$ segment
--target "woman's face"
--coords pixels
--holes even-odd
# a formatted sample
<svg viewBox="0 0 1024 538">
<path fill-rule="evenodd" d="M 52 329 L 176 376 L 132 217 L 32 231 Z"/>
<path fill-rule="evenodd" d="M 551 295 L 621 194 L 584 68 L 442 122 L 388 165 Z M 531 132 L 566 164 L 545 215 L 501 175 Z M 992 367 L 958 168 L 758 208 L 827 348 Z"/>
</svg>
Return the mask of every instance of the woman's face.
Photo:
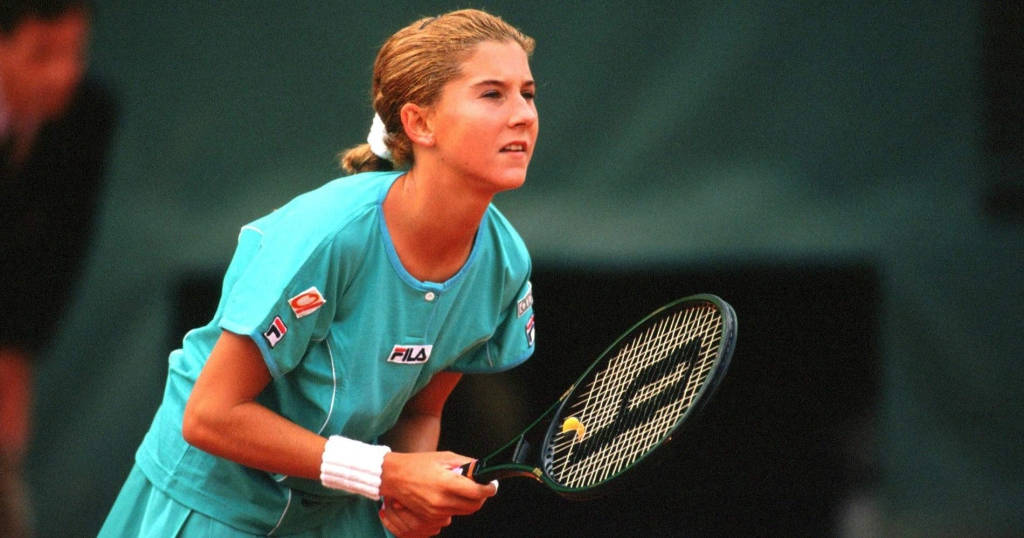
<svg viewBox="0 0 1024 538">
<path fill-rule="evenodd" d="M 494 192 L 517 188 L 523 184 L 538 134 L 538 114 L 534 100 L 535 86 L 525 51 L 515 42 L 488 41 L 478 44 L 461 66 L 461 74 L 446 84 L 430 113 L 436 151 L 443 166 L 486 190 Z"/>
</svg>

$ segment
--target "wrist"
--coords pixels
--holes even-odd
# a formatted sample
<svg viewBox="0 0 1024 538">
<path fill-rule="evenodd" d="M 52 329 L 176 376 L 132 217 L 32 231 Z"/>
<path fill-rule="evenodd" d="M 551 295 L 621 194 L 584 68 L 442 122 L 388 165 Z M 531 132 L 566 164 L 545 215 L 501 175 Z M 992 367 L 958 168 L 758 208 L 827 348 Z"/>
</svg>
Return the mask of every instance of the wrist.
<svg viewBox="0 0 1024 538">
<path fill-rule="evenodd" d="M 390 452 L 390 448 L 383 445 L 373 445 L 336 435 L 330 437 L 325 445 L 321 465 L 321 482 L 324 486 L 334 489 L 338 489 L 364 496 L 372 500 L 379 500 L 382 469 L 385 455 Z"/>
</svg>

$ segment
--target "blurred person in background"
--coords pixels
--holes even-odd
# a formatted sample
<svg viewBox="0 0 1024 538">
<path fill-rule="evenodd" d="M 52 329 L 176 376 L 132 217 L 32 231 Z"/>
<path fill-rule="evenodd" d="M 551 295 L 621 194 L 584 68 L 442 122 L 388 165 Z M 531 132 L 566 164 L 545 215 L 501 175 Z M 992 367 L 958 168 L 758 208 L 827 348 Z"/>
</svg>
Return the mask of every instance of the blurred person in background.
<svg viewBox="0 0 1024 538">
<path fill-rule="evenodd" d="M 104 89 L 85 76 L 93 6 L 86 0 L 0 0 L 0 221 L 4 230 L 0 245 L 0 315 L 3 319 L 0 341 L 0 536 L 15 537 L 31 535 L 31 520 L 22 468 L 31 429 L 33 365 L 50 342 L 68 303 L 88 245 L 108 147 L 115 120 L 113 101 Z"/>
</svg>

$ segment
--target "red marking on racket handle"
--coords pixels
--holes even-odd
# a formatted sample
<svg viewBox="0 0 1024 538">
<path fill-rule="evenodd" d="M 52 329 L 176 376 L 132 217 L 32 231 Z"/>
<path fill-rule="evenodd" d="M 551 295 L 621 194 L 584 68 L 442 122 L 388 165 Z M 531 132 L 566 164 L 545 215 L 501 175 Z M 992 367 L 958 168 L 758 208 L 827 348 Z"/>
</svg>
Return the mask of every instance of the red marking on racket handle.
<svg viewBox="0 0 1024 538">
<path fill-rule="evenodd" d="M 471 479 L 474 479 L 474 473 L 478 464 L 478 460 L 474 460 L 470 462 L 463 465 L 458 468 L 459 472 L 464 476 Z"/>
</svg>

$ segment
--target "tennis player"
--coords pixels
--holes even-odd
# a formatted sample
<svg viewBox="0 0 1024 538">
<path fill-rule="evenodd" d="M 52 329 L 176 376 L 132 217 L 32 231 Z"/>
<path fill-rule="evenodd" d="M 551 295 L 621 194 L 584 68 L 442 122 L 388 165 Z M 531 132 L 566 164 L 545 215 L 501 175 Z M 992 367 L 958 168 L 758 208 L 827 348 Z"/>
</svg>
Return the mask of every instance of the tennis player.
<svg viewBox="0 0 1024 538">
<path fill-rule="evenodd" d="M 519 235 L 491 202 L 495 194 L 523 184 L 539 130 L 529 60 L 534 41 L 495 16 L 473 9 L 416 21 L 393 35 L 382 47 L 375 62 L 372 88 L 375 117 L 367 143 L 347 151 L 341 161 L 351 174 L 305 194 L 242 228 L 213 320 L 185 335 L 182 348 L 171 353 L 165 395 L 100 536 L 385 536 L 435 535 L 457 515 L 471 514 L 496 492 L 496 485 L 480 485 L 452 470 L 472 459 L 437 449 L 443 404 L 463 374 L 501 371 L 518 365 L 533 354 L 534 338 L 530 257 Z"/>
</svg>

